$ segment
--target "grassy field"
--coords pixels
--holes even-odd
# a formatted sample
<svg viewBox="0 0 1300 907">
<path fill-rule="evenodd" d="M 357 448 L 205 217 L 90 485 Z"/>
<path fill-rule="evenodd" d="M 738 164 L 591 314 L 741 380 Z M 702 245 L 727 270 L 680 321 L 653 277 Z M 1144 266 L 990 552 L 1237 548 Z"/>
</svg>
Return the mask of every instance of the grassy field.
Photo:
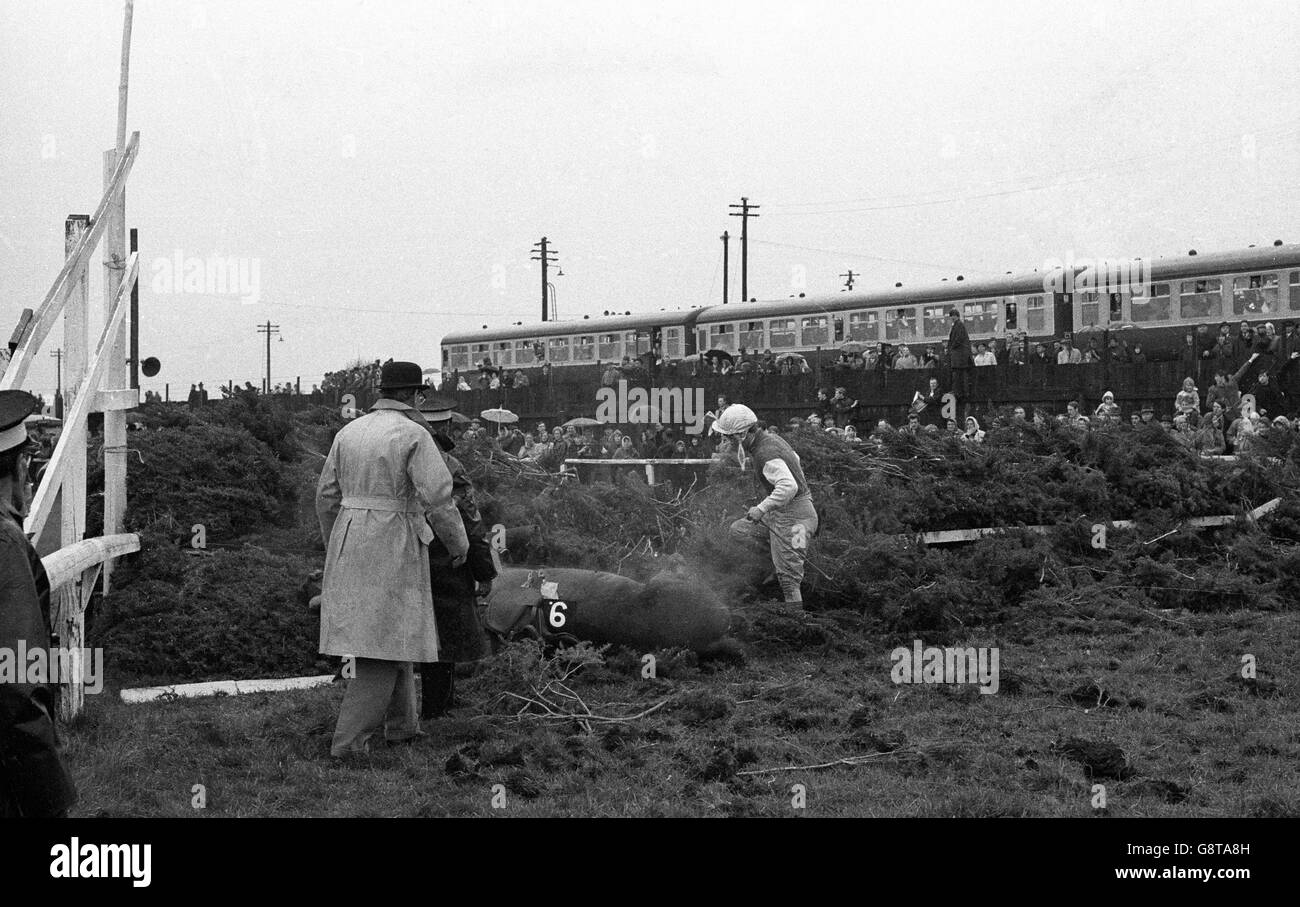
<svg viewBox="0 0 1300 907">
<path fill-rule="evenodd" d="M 327 751 L 343 688 L 135 705 L 124 705 L 111 689 L 88 699 L 86 713 L 64 731 L 81 798 L 74 815 L 128 816 L 1300 816 L 1300 729 L 1295 708 L 1300 614 L 1248 611 L 1208 613 L 1101 608 L 1066 602 L 1053 614 L 1031 614 L 1002 628 L 1005 637 L 973 636 L 961 644 L 1000 647 L 1000 690 L 985 696 L 972 686 L 895 685 L 888 652 L 900 643 L 849 611 L 807 615 L 776 604 L 751 604 L 737 614 L 738 634 L 749 652 L 744 664 L 699 664 L 690 653 L 658 653 L 658 677 L 644 680 L 637 653 L 615 652 L 556 686 L 563 665 L 512 647 L 458 687 L 464 706 L 448 718 L 426 722 L 427 740 L 377 751 L 348 765 L 332 762 Z M 523 700 L 539 691 L 563 710 L 594 718 L 547 717 Z M 1258 679 L 1240 677 L 1244 654 L 1255 657 Z M 1095 784 L 1105 785 L 1106 809 L 1095 808 Z M 207 805 L 195 809 L 195 785 L 202 785 Z"/>
</svg>

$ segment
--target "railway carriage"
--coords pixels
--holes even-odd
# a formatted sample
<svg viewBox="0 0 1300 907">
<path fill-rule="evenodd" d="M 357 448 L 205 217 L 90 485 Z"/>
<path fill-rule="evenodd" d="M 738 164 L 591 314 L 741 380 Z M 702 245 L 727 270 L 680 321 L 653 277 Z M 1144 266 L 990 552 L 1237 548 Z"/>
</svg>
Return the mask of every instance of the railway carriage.
<svg viewBox="0 0 1300 907">
<path fill-rule="evenodd" d="M 897 285 L 890 290 L 732 303 L 648 314 L 605 316 L 448 334 L 442 341 L 443 369 L 448 372 L 473 370 L 486 360 L 505 368 L 531 368 L 547 362 L 560 369 L 638 357 L 658 347 L 666 362 L 711 349 L 810 353 L 835 350 L 848 340 L 874 344 L 945 345 L 948 333 L 947 310 L 960 307 L 972 343 L 1025 333 L 1032 340 L 1050 340 L 1071 332 L 1113 330 L 1151 350 L 1176 348 L 1184 334 L 1203 324 L 1233 323 L 1275 321 L 1300 320 L 1300 245 L 1278 243 L 1237 251 L 1124 261 L 1121 267 L 1075 264 L 1056 269 L 973 279 L 960 276 L 917 287 Z"/>
</svg>

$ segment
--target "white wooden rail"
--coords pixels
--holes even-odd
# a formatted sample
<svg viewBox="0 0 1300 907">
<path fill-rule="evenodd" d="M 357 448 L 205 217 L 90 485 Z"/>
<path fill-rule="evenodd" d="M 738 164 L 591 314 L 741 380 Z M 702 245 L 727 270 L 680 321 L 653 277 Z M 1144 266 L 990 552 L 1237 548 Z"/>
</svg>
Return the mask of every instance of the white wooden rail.
<svg viewBox="0 0 1300 907">
<path fill-rule="evenodd" d="M 926 545 L 941 545 L 974 541 L 1004 533 L 1022 531 L 1043 534 L 1056 527 L 1044 525 L 993 527 L 973 529 L 930 531 L 907 537 L 917 538 Z M 1281 504 L 1281 498 L 1275 498 L 1239 517 L 1235 515 L 1218 515 L 1188 518 L 1181 524 L 1193 528 L 1205 528 L 1227 525 L 1241 519 L 1252 522 L 1275 509 Z M 1104 521 L 1107 528 L 1122 529 L 1133 527 L 1134 521 L 1129 520 Z"/>
<path fill-rule="evenodd" d="M 609 467 L 634 466 L 644 466 L 648 484 L 655 485 L 655 474 L 654 469 L 656 465 L 709 465 L 720 461 L 711 458 L 705 459 L 694 458 L 686 459 L 662 458 L 631 458 L 621 459 L 607 458 L 603 459 L 587 458 L 571 458 L 564 461 L 566 465 L 575 464 L 597 465 Z"/>
</svg>

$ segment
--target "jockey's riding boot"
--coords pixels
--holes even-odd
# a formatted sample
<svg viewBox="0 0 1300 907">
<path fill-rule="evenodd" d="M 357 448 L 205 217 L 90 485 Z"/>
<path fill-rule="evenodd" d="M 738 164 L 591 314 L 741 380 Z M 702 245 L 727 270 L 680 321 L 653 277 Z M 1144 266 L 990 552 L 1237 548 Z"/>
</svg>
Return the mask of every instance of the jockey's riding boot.
<svg viewBox="0 0 1300 907">
<path fill-rule="evenodd" d="M 425 720 L 445 716 L 452 703 L 454 672 L 454 662 L 434 662 L 421 664 L 421 683 L 422 687 L 421 706 L 421 718 Z"/>
</svg>

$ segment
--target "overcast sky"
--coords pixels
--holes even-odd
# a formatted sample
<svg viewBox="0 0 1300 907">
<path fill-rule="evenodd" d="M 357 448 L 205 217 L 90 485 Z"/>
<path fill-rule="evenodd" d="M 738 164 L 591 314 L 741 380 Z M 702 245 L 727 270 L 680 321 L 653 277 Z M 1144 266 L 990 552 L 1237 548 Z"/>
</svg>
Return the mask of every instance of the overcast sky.
<svg viewBox="0 0 1300 907">
<path fill-rule="evenodd" d="M 141 132 L 139 157 L 127 188 L 128 224 L 141 232 L 141 355 L 161 358 L 164 370 L 142 386 L 183 396 L 192 382 L 261 381 L 266 347 L 255 326 L 269 319 L 283 331 L 272 351 L 272 379 L 313 383 L 355 357 L 411 359 L 433 367 L 443 333 L 540 317 L 540 274 L 529 250 L 545 234 L 558 252 L 563 276 L 554 276 L 560 317 L 720 302 L 722 230 L 740 231 L 727 206 L 745 196 L 762 207 L 751 225 L 750 296 L 835 291 L 846 268 L 861 273 L 858 288 L 1033 268 L 1069 256 L 1156 256 L 1300 239 L 1300 119 L 1291 95 L 1300 78 L 1300 20 L 1292 3 L 709 2 L 336 2 L 137 0 L 131 59 L 129 129 Z M 0 0 L 0 333 L 7 339 L 22 307 L 36 307 L 61 267 L 64 215 L 92 212 L 102 191 L 102 152 L 114 144 L 122 3 Z M 176 254 L 240 266 L 259 279 L 257 301 L 166 283 Z M 29 377 L 32 390 L 53 390 L 55 362 L 44 355 Z M 733 300 L 739 290 L 738 241 L 733 246 Z M 96 265 L 91 300 L 103 300 Z"/>
</svg>

